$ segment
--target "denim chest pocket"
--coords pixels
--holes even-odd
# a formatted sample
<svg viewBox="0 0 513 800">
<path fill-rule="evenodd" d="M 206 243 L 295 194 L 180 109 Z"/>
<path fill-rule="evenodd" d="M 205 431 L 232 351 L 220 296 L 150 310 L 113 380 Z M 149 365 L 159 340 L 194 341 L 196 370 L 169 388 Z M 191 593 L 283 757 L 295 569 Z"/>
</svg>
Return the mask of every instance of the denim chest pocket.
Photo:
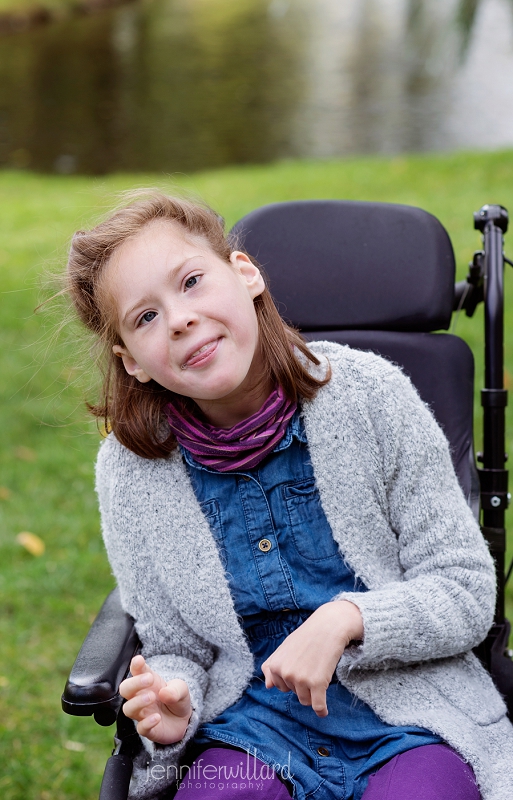
<svg viewBox="0 0 513 800">
<path fill-rule="evenodd" d="M 227 564 L 227 557 L 224 539 L 224 532 L 220 509 L 217 499 L 210 499 L 200 503 L 201 509 L 209 525 L 211 531 L 216 542 L 223 567 L 226 568 Z"/>
<path fill-rule="evenodd" d="M 321 505 L 319 493 L 316 487 L 314 479 L 309 479 L 282 487 L 290 525 L 290 530 L 295 547 L 299 554 L 304 558 L 311 561 L 318 561 L 339 556 L 339 548 L 333 537 L 332 532 Z"/>
</svg>

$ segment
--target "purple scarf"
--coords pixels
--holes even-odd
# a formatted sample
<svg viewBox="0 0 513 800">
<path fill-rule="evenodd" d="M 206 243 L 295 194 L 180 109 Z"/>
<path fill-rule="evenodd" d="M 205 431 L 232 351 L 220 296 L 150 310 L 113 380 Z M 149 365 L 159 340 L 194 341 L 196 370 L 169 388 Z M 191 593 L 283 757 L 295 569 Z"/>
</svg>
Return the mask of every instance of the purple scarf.
<svg viewBox="0 0 513 800">
<path fill-rule="evenodd" d="M 219 428 L 199 420 L 182 404 L 179 411 L 173 404 L 168 404 L 165 409 L 170 427 L 178 442 L 189 451 L 199 463 L 220 472 L 253 468 L 269 454 L 284 435 L 288 424 L 298 405 L 286 398 L 280 386 L 272 392 L 258 412 L 229 429 Z"/>
</svg>

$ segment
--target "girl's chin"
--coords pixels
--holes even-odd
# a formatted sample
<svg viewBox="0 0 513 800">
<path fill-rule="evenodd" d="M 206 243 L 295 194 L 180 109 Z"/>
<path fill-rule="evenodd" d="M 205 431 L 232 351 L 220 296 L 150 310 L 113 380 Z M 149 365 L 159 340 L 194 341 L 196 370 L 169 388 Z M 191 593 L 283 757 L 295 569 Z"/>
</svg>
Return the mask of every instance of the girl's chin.
<svg viewBox="0 0 513 800">
<path fill-rule="evenodd" d="M 234 410 L 240 405 L 242 408 L 246 407 L 248 400 L 248 393 L 243 387 L 241 390 L 241 384 L 219 387 L 219 389 L 208 392 L 202 392 L 195 395 L 190 395 L 200 407 L 207 406 L 216 407 L 225 407 L 233 405 Z"/>
<path fill-rule="evenodd" d="M 191 398 L 200 405 L 203 404 L 223 404 L 237 399 L 237 386 L 235 389 L 231 388 L 221 389 L 217 391 L 207 392 L 191 396 Z"/>
</svg>

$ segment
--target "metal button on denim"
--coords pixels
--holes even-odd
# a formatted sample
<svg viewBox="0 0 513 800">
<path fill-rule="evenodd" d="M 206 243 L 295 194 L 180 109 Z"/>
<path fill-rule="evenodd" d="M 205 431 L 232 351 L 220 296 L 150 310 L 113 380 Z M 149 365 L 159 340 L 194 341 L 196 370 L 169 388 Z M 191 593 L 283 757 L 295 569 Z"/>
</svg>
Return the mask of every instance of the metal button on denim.
<svg viewBox="0 0 513 800">
<path fill-rule="evenodd" d="M 272 544 L 270 540 L 266 538 L 262 538 L 264 539 L 261 539 L 258 545 L 259 549 L 263 552 L 267 552 L 271 550 L 272 546 Z"/>
<path fill-rule="evenodd" d="M 317 752 L 320 756 L 327 757 L 331 754 L 330 753 L 328 749 L 322 746 L 321 746 L 317 748 Z"/>
</svg>

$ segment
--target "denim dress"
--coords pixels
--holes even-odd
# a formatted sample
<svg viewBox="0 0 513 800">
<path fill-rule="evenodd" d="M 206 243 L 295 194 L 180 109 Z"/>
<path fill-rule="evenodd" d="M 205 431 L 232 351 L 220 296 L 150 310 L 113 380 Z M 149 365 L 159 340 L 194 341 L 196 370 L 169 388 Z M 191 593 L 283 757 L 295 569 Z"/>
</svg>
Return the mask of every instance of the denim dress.
<svg viewBox="0 0 513 800">
<path fill-rule="evenodd" d="M 181 448 L 195 493 L 215 538 L 236 609 L 255 660 L 254 676 L 241 699 L 213 720 L 199 727 L 194 742 L 200 745 L 222 743 L 249 751 L 293 785 L 293 797 L 299 800 L 360 800 L 370 775 L 397 754 L 422 745 L 439 743 L 443 740 L 426 729 L 411 726 L 396 727 L 386 724 L 333 677 L 327 691 L 328 717 L 318 717 L 310 706 L 302 706 L 293 692 L 284 693 L 276 688 L 266 689 L 261 665 L 276 649 L 314 611 L 342 591 L 367 591 L 344 561 L 320 503 L 302 422 L 297 411 L 280 443 L 258 466 L 248 471 L 220 473 L 198 464 L 187 450 Z"/>
</svg>

